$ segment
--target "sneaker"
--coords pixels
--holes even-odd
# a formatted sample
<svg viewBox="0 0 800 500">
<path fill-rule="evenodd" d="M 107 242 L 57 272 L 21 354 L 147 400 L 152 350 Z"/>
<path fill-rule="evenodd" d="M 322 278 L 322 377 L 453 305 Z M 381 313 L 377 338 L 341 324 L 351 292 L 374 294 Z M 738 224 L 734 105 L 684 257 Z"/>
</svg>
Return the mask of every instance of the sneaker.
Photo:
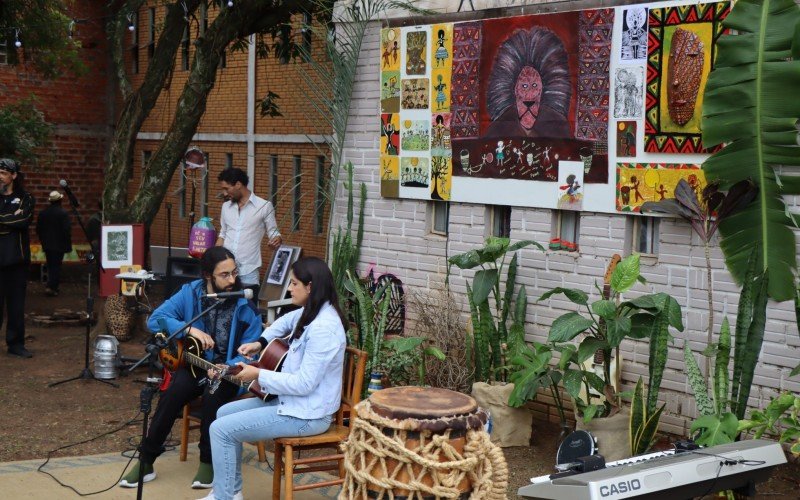
<svg viewBox="0 0 800 500">
<path fill-rule="evenodd" d="M 34 355 L 23 346 L 8 347 L 8 354 L 16 356 L 23 358 L 32 358 Z"/>
<path fill-rule="evenodd" d="M 122 479 L 119 483 L 119 487 L 130 488 L 138 488 L 139 467 L 139 463 L 138 461 Z M 146 483 L 156 479 L 156 474 L 154 470 L 153 464 L 144 463 L 143 466 L 144 475 L 143 479 L 143 483 Z"/>
<path fill-rule="evenodd" d="M 214 475 L 213 466 L 209 463 L 200 462 L 197 472 L 191 485 L 192 489 L 203 489 L 212 488 Z"/>
<path fill-rule="evenodd" d="M 216 500 L 216 497 L 214 496 L 213 489 L 208 495 L 198 500 Z M 234 493 L 233 500 L 243 500 L 243 495 L 241 491 Z"/>
</svg>

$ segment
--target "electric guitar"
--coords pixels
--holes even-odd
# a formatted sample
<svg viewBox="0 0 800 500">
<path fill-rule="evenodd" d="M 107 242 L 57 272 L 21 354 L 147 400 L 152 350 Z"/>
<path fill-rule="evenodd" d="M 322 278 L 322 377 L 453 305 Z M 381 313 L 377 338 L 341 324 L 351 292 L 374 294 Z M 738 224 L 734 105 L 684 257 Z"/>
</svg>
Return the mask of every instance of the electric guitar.
<svg viewBox="0 0 800 500">
<path fill-rule="evenodd" d="M 172 372 L 188 365 L 188 369 L 194 378 L 199 378 L 206 375 L 209 368 L 217 373 L 217 378 L 224 380 L 240 387 L 247 387 L 249 391 L 266 402 L 276 396 L 261 391 L 257 380 L 249 383 L 240 381 L 232 377 L 241 372 L 241 367 L 237 365 L 227 367 L 223 369 L 202 357 L 203 350 L 201 344 L 196 338 L 188 335 L 182 339 L 177 339 L 173 342 L 174 347 L 169 346 L 159 351 L 159 359 L 165 368 Z M 249 364 L 258 368 L 273 371 L 280 371 L 289 347 L 287 338 L 272 339 L 263 350 L 258 361 Z"/>
</svg>

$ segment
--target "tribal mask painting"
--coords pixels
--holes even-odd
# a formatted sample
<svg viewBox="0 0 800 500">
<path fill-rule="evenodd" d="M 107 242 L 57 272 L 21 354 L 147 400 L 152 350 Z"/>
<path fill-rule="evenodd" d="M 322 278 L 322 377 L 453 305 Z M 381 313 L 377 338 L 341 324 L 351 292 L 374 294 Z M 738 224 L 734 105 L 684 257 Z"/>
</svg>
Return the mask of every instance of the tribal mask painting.
<svg viewBox="0 0 800 500">
<path fill-rule="evenodd" d="M 673 35 L 669 58 L 668 82 L 667 87 L 667 103 L 670 117 L 677 125 L 684 125 L 691 119 L 695 111 L 705 60 L 704 45 L 696 33 L 678 27 Z"/>
</svg>

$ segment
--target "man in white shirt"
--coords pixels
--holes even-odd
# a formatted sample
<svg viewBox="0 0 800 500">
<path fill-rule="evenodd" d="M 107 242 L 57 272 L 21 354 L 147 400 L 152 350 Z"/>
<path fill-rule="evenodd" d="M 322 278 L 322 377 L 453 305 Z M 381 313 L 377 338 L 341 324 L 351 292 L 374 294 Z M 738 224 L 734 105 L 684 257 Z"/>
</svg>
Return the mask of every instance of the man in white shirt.
<svg viewBox="0 0 800 500">
<path fill-rule="evenodd" d="M 238 168 L 227 168 L 221 172 L 218 178 L 222 192 L 227 200 L 222 206 L 220 218 L 221 228 L 216 245 L 225 247 L 235 255 L 239 270 L 239 277 L 244 287 L 257 291 L 260 284 L 261 250 L 261 241 L 266 233 L 268 240 L 268 246 L 274 250 L 281 245 L 282 239 L 276 223 L 274 207 L 272 203 L 257 196 L 248 189 L 249 178 L 243 170 Z"/>
</svg>

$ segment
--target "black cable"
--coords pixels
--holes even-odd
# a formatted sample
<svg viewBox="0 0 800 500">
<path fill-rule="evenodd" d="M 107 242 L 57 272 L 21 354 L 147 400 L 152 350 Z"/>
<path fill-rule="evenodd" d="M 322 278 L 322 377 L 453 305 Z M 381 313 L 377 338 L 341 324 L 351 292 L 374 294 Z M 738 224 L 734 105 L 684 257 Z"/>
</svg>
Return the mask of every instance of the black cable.
<svg viewBox="0 0 800 500">
<path fill-rule="evenodd" d="M 50 451 L 47 454 L 46 460 L 37 468 L 37 472 L 39 472 L 49 476 L 61 486 L 69 489 L 81 497 L 93 495 L 109 491 L 117 485 L 124 475 L 135 456 L 130 458 L 119 477 L 112 485 L 107 488 L 93 492 L 85 493 L 80 492 L 72 486 L 64 483 L 48 471 L 43 470 L 50 460 L 52 455 L 58 451 L 91 442 L 103 437 L 116 433 L 122 430 L 136 422 L 141 414 L 141 412 L 137 412 L 137 414 L 130 420 L 126 422 L 119 427 L 82 441 L 65 445 Z"/>
<path fill-rule="evenodd" d="M 767 461 L 753 460 L 736 460 L 723 456 L 711 453 L 702 452 L 697 450 L 691 450 L 686 452 L 687 453 L 695 454 L 712 457 L 720 459 L 716 475 L 708 489 L 700 496 L 701 499 L 714 491 L 722 470 L 723 466 L 743 465 L 748 466 L 753 466 L 764 465 Z"/>
</svg>

